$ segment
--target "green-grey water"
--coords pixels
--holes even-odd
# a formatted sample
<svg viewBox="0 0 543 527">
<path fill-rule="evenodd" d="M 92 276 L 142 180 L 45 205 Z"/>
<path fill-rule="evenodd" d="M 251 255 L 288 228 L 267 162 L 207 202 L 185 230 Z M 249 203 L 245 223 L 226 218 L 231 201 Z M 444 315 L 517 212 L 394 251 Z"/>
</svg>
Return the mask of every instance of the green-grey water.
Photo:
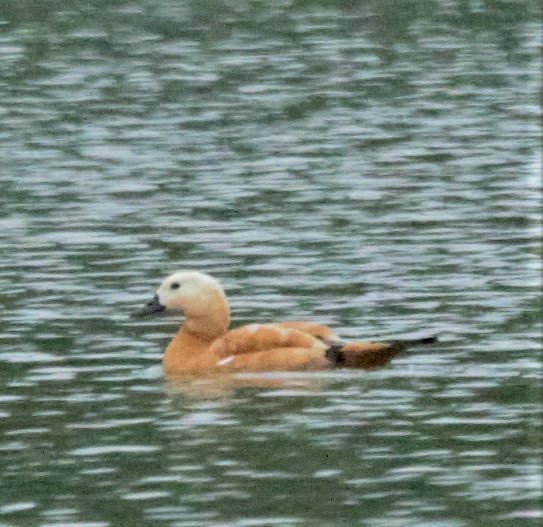
<svg viewBox="0 0 543 527">
<path fill-rule="evenodd" d="M 490 0 L 205 2 L 173 0 L 48 1 L 4 0 L 0 2 L 0 295 L 0 526 L 177 526 L 530 527 L 541 523 L 541 268 L 540 89 L 541 28 L 539 2 Z M 180 321 L 169 318 L 142 321 L 129 318 L 151 296 L 163 275 L 180 268 L 196 268 L 216 275 L 225 284 L 236 324 L 284 319 L 308 319 L 331 324 L 344 338 L 379 338 L 439 334 L 441 344 L 407 353 L 382 370 L 268 375 L 167 384 L 159 369 L 163 349 Z"/>
</svg>

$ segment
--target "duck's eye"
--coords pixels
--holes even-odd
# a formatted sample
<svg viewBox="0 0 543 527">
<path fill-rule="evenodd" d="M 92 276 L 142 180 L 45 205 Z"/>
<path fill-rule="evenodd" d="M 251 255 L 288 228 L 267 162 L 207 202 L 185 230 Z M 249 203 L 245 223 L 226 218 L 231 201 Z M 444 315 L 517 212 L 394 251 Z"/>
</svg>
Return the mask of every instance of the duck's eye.
<svg viewBox="0 0 543 527">
<path fill-rule="evenodd" d="M 177 282 L 175 282 L 171 284 L 171 289 L 173 289 L 174 290 L 179 288 L 180 286 L 181 285 Z"/>
</svg>

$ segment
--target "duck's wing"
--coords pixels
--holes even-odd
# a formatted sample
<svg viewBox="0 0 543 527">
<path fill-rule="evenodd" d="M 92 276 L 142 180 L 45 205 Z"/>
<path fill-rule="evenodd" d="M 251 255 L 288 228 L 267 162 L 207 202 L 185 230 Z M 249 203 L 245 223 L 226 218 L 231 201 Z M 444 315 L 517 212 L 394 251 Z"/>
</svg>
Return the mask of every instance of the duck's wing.
<svg viewBox="0 0 543 527">
<path fill-rule="evenodd" d="M 423 344 L 431 344 L 437 340 L 433 337 L 419 339 L 372 342 L 351 342 L 347 343 L 339 341 L 325 325 L 319 327 L 329 331 L 318 331 L 319 326 L 303 322 L 287 322 L 274 324 L 253 324 L 235 329 L 214 341 L 209 349 L 217 367 L 233 371 L 309 370 L 338 366 L 343 367 L 366 369 L 383 366 L 399 353 L 412 346 Z M 307 331 L 296 329 L 304 327 Z"/>
<path fill-rule="evenodd" d="M 288 321 L 286 322 L 275 323 L 274 325 L 282 328 L 293 329 L 304 332 L 320 340 L 330 342 L 339 340 L 339 337 L 336 336 L 331 328 L 325 325 L 320 325 L 305 321 Z"/>
<path fill-rule="evenodd" d="M 285 350 L 292 348 L 313 349 L 325 350 L 326 346 L 315 336 L 307 332 L 280 324 L 252 324 L 234 329 L 217 339 L 211 344 L 210 349 L 217 357 L 227 357 L 245 354 L 263 352 L 280 349 Z"/>
</svg>

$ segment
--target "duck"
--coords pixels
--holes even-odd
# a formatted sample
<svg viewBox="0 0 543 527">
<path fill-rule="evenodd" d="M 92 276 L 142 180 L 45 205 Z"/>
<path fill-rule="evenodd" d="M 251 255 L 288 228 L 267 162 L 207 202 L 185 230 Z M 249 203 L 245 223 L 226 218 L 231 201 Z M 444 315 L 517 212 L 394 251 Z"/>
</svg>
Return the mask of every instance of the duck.
<svg viewBox="0 0 543 527">
<path fill-rule="evenodd" d="M 216 278 L 200 271 L 186 270 L 176 272 L 164 279 L 153 297 L 138 314 L 143 315 L 154 315 L 160 313 L 182 314 L 184 318 L 182 325 L 164 352 L 162 364 L 165 377 L 175 378 L 181 375 L 197 375 L 215 373 L 255 373 L 289 371 L 317 371 L 338 368 L 372 369 L 386 365 L 398 354 L 413 346 L 432 344 L 438 340 L 435 336 L 411 339 L 343 342 L 329 326 L 306 321 L 288 321 L 265 323 L 254 323 L 230 329 L 230 308 L 224 289 Z"/>
</svg>

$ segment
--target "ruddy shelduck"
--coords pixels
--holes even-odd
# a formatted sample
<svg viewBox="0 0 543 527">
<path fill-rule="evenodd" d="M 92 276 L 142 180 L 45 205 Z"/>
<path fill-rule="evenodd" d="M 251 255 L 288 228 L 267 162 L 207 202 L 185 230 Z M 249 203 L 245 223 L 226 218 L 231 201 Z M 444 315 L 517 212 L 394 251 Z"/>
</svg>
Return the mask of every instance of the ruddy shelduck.
<svg viewBox="0 0 543 527">
<path fill-rule="evenodd" d="M 308 371 L 342 367 L 369 369 L 385 365 L 396 355 L 412 345 L 435 343 L 436 337 L 375 342 L 343 342 L 326 326 L 300 321 L 250 324 L 230 330 L 230 308 L 222 287 L 216 279 L 204 273 L 193 271 L 181 271 L 171 275 L 162 282 L 154 297 L 139 314 L 178 312 L 184 314 L 184 323 L 165 351 L 163 359 L 163 368 L 166 378 L 187 374 L 199 374 L 229 372 Z"/>
</svg>

